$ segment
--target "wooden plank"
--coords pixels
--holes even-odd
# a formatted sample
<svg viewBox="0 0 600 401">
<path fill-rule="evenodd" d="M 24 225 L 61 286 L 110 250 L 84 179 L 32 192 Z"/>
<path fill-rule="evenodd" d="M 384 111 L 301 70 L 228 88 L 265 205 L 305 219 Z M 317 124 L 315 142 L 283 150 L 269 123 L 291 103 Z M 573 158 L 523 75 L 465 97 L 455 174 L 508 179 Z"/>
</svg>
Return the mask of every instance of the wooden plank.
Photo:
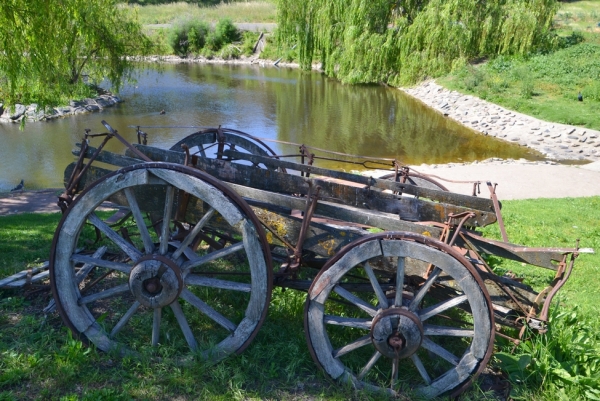
<svg viewBox="0 0 600 401">
<path fill-rule="evenodd" d="M 545 268 L 556 271 L 559 262 L 562 261 L 564 255 L 575 252 L 576 248 L 533 248 L 515 244 L 488 239 L 475 234 L 468 233 L 457 241 L 457 245 L 468 248 L 475 249 L 479 254 L 483 253 L 500 257 Z M 465 240 L 467 245 L 465 247 Z"/>
<path fill-rule="evenodd" d="M 100 162 L 119 167 L 124 167 L 141 163 L 143 161 L 138 158 L 130 157 L 111 152 L 104 150 L 99 153 L 94 162 Z M 97 148 L 91 146 L 86 149 L 85 158 L 91 158 L 94 153 L 96 152 Z M 79 156 L 81 153 L 81 149 L 76 149 L 72 151 L 72 155 Z M 82 144 L 76 144 L 79 148 Z"/>
<path fill-rule="evenodd" d="M 414 232 L 437 238 L 441 235 L 441 229 L 435 227 L 422 225 L 404 221 L 396 215 L 328 202 L 323 201 L 319 201 L 315 211 L 315 215 L 323 217 L 375 227 L 391 231 L 407 231 Z M 306 203 L 306 198 L 295 197 L 293 196 L 271 192 L 235 184 L 229 184 L 235 191 L 243 197 L 248 198 L 269 204 L 272 204 L 292 210 L 304 210 Z"/>
<path fill-rule="evenodd" d="M 448 203 L 483 211 L 494 211 L 493 203 L 491 199 L 482 198 L 444 191 L 436 190 L 408 184 L 399 183 L 391 180 L 381 179 L 377 179 L 361 175 L 307 165 L 289 161 L 272 159 L 273 158 L 227 150 L 223 154 L 236 158 L 250 161 L 254 163 L 258 163 L 269 164 L 274 167 L 280 167 L 289 170 L 294 170 L 348 181 L 367 186 L 413 195 L 419 197 L 423 197 L 444 203 Z"/>
<path fill-rule="evenodd" d="M 427 221 L 444 222 L 448 220 L 448 215 L 466 212 L 474 212 L 476 216 L 465 223 L 469 226 L 484 226 L 497 221 L 494 213 L 457 206 L 451 204 L 428 201 L 411 197 L 405 197 L 373 190 L 369 188 L 361 188 L 334 182 L 330 182 L 316 178 L 306 178 L 294 175 L 237 164 L 222 160 L 198 158 L 198 168 L 224 181 L 259 189 L 288 194 L 308 194 L 309 181 L 313 187 L 320 186 L 320 197 L 327 201 L 389 213 L 398 214 L 401 219 L 409 221 Z M 183 153 L 163 150 L 137 144 L 137 148 L 152 159 L 178 163 L 183 163 L 184 157 Z M 388 181 L 394 185 L 399 184 Z"/>
<path fill-rule="evenodd" d="M 2 287 L 6 286 L 10 283 L 15 281 L 21 279 L 29 274 L 33 275 L 38 273 L 43 267 L 47 268 L 47 263 L 44 264 L 44 265 L 40 267 L 36 267 L 16 273 L 1 280 L 0 281 L 0 287 Z"/>
</svg>

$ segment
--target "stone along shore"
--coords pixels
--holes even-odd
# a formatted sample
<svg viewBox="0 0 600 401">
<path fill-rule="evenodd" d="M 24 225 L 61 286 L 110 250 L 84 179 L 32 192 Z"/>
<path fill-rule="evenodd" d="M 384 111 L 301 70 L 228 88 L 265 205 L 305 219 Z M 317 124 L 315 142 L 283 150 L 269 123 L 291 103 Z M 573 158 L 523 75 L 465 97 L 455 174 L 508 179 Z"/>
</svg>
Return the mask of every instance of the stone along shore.
<svg viewBox="0 0 600 401">
<path fill-rule="evenodd" d="M 446 89 L 432 81 L 426 81 L 413 88 L 401 88 L 404 92 L 419 100 L 444 115 L 480 133 L 525 146 L 540 152 L 550 159 L 559 160 L 581 160 L 600 161 L 600 131 L 544 121 L 506 109 L 473 96 L 463 94 Z"/>
<path fill-rule="evenodd" d="M 13 107 L 6 107 L 0 102 L 0 123 L 19 123 L 24 119 L 27 121 L 47 121 L 58 118 L 78 114 L 100 111 L 121 102 L 120 97 L 107 93 L 94 98 L 87 98 L 80 101 L 72 101 L 66 106 L 42 109 L 36 104 L 25 105 L 21 104 L 17 104 Z"/>
</svg>

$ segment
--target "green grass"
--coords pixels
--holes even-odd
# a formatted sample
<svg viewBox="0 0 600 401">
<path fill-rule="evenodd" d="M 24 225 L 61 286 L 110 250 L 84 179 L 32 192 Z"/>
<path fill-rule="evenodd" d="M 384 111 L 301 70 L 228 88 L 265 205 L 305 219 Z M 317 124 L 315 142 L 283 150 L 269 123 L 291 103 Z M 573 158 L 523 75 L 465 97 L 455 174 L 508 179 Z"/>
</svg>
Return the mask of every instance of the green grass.
<svg viewBox="0 0 600 401">
<path fill-rule="evenodd" d="M 589 0 L 585 1 L 581 1 L 561 2 L 560 8 L 554 20 L 554 25 L 557 31 L 566 36 L 572 32 L 581 32 L 585 37 L 600 43 L 600 26 L 597 25 L 600 21 L 600 3 L 596 0 Z"/>
<path fill-rule="evenodd" d="M 357 393 L 332 382 L 317 369 L 309 354 L 304 337 L 303 316 L 304 294 L 298 291 L 275 289 L 267 320 L 250 347 L 240 355 L 213 366 L 198 362 L 182 367 L 168 361 L 122 358 L 89 348 L 70 336 L 57 313 L 45 316 L 41 311 L 51 298 L 49 292 L 41 288 L 36 293 L 25 290 L 0 290 L 0 400 L 40 399 L 125 400 L 200 399 L 223 400 L 236 399 L 347 400 L 387 399 L 380 395 L 363 392 Z M 555 302 L 549 334 L 533 335 L 511 354 L 512 346 L 498 342 L 494 364 L 503 368 L 513 382 L 512 398 L 534 400 L 581 399 L 599 394 L 600 356 L 599 344 L 600 324 L 596 309 L 600 299 L 600 284 L 597 279 L 600 268 L 600 256 L 587 254 L 579 256 L 572 277 Z M 503 202 L 503 211 L 510 241 L 526 245 L 572 247 L 576 238 L 581 238 L 581 246 L 600 249 L 600 197 L 571 199 L 546 199 Z M 48 259 L 53 231 L 60 218 L 60 214 L 38 215 L 0 216 L 0 278 Z M 549 277 L 545 269 L 510 263 L 491 261 L 498 274 L 508 270 L 524 276 L 538 289 L 544 286 Z M 464 399 L 493 399 L 476 386 L 467 392 Z M 486 228 L 486 235 L 500 238 L 497 228 Z"/>
<path fill-rule="evenodd" d="M 169 24 L 174 23 L 181 19 L 198 19 L 209 22 L 215 23 L 221 19 L 228 18 L 235 22 L 272 23 L 276 22 L 276 7 L 274 2 L 262 0 L 264 1 L 250 1 L 227 3 L 222 3 L 213 7 L 199 7 L 193 4 L 182 2 L 158 5 L 139 6 L 123 5 L 125 7 L 136 10 L 138 14 L 140 22 L 144 25 L 155 24 Z"/>
<path fill-rule="evenodd" d="M 563 47 L 556 51 L 545 54 L 538 54 L 525 58 L 501 57 L 475 65 L 470 65 L 460 69 L 447 76 L 437 79 L 440 84 L 450 89 L 474 95 L 507 108 L 548 121 L 596 129 L 600 129 L 600 29 L 597 25 L 600 21 L 600 2 L 596 1 L 563 2 L 554 22 L 555 31 Z M 584 101 L 580 103 L 576 98 L 581 91 Z"/>
</svg>

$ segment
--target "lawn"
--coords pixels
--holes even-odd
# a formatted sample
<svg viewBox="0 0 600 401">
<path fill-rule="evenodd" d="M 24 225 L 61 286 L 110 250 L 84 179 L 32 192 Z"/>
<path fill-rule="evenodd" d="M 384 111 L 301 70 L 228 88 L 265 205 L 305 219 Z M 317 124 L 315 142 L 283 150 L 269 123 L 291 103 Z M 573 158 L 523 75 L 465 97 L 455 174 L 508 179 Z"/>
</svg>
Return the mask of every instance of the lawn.
<svg viewBox="0 0 600 401">
<path fill-rule="evenodd" d="M 500 57 L 477 64 L 467 66 L 437 80 L 442 86 L 464 93 L 468 93 L 510 109 L 548 121 L 596 129 L 600 128 L 600 2 L 595 1 L 560 2 L 560 9 L 555 18 L 554 23 L 555 32 L 562 47 L 555 52 L 535 54 L 525 58 L 507 57 Z M 578 94 L 582 95 L 583 101 L 578 101 Z"/>
<path fill-rule="evenodd" d="M 157 5 L 138 6 L 130 5 L 123 6 L 137 11 L 140 23 L 144 25 L 159 24 L 172 24 L 185 19 L 196 19 L 208 22 L 216 23 L 219 19 L 228 18 L 235 22 L 272 23 L 276 22 L 276 7 L 273 1 L 263 0 L 261 1 L 251 1 L 222 3 L 218 5 L 209 7 L 200 7 L 196 5 L 185 2 L 181 2 Z"/>
<path fill-rule="evenodd" d="M 305 400 L 388 399 L 383 395 L 364 392 L 358 393 L 332 382 L 317 369 L 307 349 L 303 327 L 304 293 L 275 288 L 267 320 L 250 347 L 243 353 L 211 367 L 198 361 L 183 367 L 172 361 L 123 358 L 87 347 L 71 336 L 56 313 L 45 315 L 41 311 L 52 298 L 46 286 L 25 290 L 0 290 L 0 400 L 39 399 L 82 400 L 177 399 L 280 399 Z M 532 335 L 517 348 L 500 340 L 496 342 L 496 353 L 490 365 L 501 368 L 512 382 L 512 399 L 546 400 L 591 398 L 600 396 L 600 320 L 595 309 L 600 299 L 600 284 L 597 279 L 600 268 L 600 256 L 585 254 L 578 258 L 572 278 L 558 296 L 552 309 L 550 331 L 544 335 Z M 545 199 L 503 202 L 503 209 L 509 237 L 512 242 L 535 246 L 573 247 L 578 237 L 582 247 L 600 248 L 600 197 L 587 198 Z M 40 263 L 48 258 L 52 234 L 60 218 L 59 214 L 37 215 L 0 216 L 0 278 Z M 497 261 L 492 264 L 499 274 L 509 270 L 525 278 L 540 290 L 551 278 L 544 269 Z M 477 383 L 463 399 L 495 399 L 492 394 L 485 393 Z M 497 228 L 490 226 L 485 235 L 500 238 Z"/>
</svg>

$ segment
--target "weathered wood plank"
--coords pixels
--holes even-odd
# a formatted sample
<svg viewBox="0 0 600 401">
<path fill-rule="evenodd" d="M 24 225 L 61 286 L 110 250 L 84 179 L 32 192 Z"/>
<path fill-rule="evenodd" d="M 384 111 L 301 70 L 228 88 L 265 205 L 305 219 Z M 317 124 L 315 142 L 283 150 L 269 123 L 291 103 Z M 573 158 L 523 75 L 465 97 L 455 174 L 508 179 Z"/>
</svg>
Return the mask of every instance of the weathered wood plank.
<svg viewBox="0 0 600 401">
<path fill-rule="evenodd" d="M 325 200 L 357 207 L 375 210 L 388 213 L 398 214 L 401 219 L 409 221 L 429 221 L 444 222 L 448 220 L 448 215 L 466 212 L 473 212 L 476 216 L 465 223 L 470 226 L 484 226 L 497 221 L 494 213 L 443 203 L 433 202 L 411 197 L 405 197 L 379 191 L 331 182 L 316 178 L 306 178 L 294 175 L 237 164 L 222 160 L 199 158 L 197 167 L 224 181 L 259 189 L 288 194 L 308 194 L 309 181 L 313 187 L 320 186 L 320 197 Z M 184 158 L 184 153 L 163 150 L 141 145 L 135 145 L 138 149 L 154 160 L 160 160 L 183 164 Z M 388 181 L 394 185 L 409 185 L 396 183 Z"/>
<path fill-rule="evenodd" d="M 144 162 L 138 158 L 130 157 L 104 150 L 99 153 L 94 162 L 100 162 L 119 167 L 124 167 L 137 164 Z M 96 152 L 97 148 L 91 146 L 86 149 L 85 158 L 91 158 L 94 153 Z M 81 149 L 73 149 L 72 154 L 79 157 L 81 153 Z M 82 144 L 76 144 L 79 148 Z"/>
<path fill-rule="evenodd" d="M 47 262 L 42 266 L 33 268 L 16 273 L 10 276 L 6 277 L 1 280 L 0 281 L 0 287 L 7 286 L 17 280 L 23 279 L 23 277 L 25 277 L 29 274 L 33 275 L 37 274 L 40 270 L 49 268 L 48 267 L 48 263 Z"/>
<path fill-rule="evenodd" d="M 414 232 L 438 238 L 441 234 L 441 229 L 434 227 L 417 224 L 400 220 L 397 215 L 365 209 L 323 201 L 319 201 L 315 210 L 315 215 L 332 219 L 360 224 L 392 231 L 407 231 Z M 235 184 L 229 184 L 235 191 L 243 197 L 263 202 L 267 204 L 272 204 L 292 210 L 304 210 L 306 203 L 306 198 L 302 198 L 288 195 L 271 192 Z"/>
<path fill-rule="evenodd" d="M 223 153 L 233 158 L 246 160 L 256 163 L 269 163 L 274 167 L 281 167 L 287 170 L 294 170 L 348 181 L 364 185 L 396 192 L 401 192 L 419 197 L 423 197 L 444 203 L 448 203 L 483 211 L 494 211 L 492 199 L 482 198 L 426 188 L 409 184 L 405 184 L 385 179 L 377 179 L 370 177 L 334 170 L 327 169 L 289 161 L 275 159 L 254 154 L 249 154 L 228 150 Z"/>
</svg>

